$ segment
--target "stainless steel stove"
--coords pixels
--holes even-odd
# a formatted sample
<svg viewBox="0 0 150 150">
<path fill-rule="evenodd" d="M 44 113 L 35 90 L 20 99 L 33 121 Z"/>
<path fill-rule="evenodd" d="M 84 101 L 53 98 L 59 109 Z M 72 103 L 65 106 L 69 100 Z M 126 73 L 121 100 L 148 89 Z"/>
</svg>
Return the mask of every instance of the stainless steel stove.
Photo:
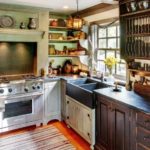
<svg viewBox="0 0 150 150">
<path fill-rule="evenodd" d="M 19 94 L 23 94 L 35 92 L 41 92 L 43 89 L 43 80 L 39 77 L 37 77 L 33 75 L 24 75 L 20 76 L 15 76 L 1 77 L 0 80 L 0 97 L 3 96 L 9 96 Z"/>
<path fill-rule="evenodd" d="M 42 78 L 34 76 L 35 75 L 22 75 L 20 76 L 13 76 L 1 77 L 0 80 L 0 128 L 1 132 L 6 131 L 20 127 L 24 127 L 27 124 L 33 125 L 34 124 L 38 125 L 42 123 L 43 107 L 43 82 Z"/>
</svg>

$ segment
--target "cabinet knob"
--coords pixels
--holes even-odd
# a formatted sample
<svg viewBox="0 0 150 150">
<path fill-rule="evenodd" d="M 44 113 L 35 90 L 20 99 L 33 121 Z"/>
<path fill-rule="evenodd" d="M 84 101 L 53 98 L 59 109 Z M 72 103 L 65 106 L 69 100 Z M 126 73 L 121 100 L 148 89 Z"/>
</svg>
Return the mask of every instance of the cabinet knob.
<svg viewBox="0 0 150 150">
<path fill-rule="evenodd" d="M 69 119 L 69 116 L 67 116 L 67 119 Z"/>
<path fill-rule="evenodd" d="M 90 139 L 91 139 L 90 133 L 88 132 L 87 134 Z"/>
<path fill-rule="evenodd" d="M 90 116 L 90 114 L 87 114 L 88 118 L 91 119 Z"/>
<path fill-rule="evenodd" d="M 69 101 L 67 101 L 67 104 L 69 104 Z"/>
</svg>

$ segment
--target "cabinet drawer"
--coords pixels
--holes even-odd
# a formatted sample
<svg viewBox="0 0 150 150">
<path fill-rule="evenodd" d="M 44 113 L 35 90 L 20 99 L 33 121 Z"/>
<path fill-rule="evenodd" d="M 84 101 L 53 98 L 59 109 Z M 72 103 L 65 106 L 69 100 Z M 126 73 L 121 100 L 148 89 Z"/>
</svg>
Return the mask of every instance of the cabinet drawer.
<svg viewBox="0 0 150 150">
<path fill-rule="evenodd" d="M 150 131 L 143 129 L 145 128 L 139 128 L 138 126 L 137 131 L 137 143 L 140 143 L 145 146 L 149 148 L 150 148 Z"/>
<path fill-rule="evenodd" d="M 150 130 L 150 115 L 148 115 L 141 113 L 137 113 L 137 124 L 149 130 Z"/>
</svg>

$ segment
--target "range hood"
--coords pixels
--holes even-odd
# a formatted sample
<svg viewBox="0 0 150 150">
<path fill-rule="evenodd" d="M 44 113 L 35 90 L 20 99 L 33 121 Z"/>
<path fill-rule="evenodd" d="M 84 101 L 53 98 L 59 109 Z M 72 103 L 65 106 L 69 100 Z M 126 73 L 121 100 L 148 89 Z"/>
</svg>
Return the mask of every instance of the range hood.
<svg viewBox="0 0 150 150">
<path fill-rule="evenodd" d="M 42 39 L 45 33 L 44 31 L 35 30 L 19 29 L 0 29 L 0 41 L 13 42 L 37 42 Z"/>
</svg>

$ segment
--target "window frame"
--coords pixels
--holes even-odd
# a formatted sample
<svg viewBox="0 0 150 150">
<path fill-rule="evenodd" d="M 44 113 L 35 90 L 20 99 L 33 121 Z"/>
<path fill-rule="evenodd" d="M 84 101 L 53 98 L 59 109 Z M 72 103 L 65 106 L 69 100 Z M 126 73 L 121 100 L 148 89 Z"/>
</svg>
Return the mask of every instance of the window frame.
<svg viewBox="0 0 150 150">
<path fill-rule="evenodd" d="M 110 51 L 114 51 L 114 55 L 115 57 L 117 56 L 117 52 L 121 53 L 120 52 L 120 43 L 118 39 L 120 39 L 120 34 L 119 36 L 120 31 L 117 29 L 120 27 L 119 23 L 115 23 L 117 24 L 114 24 L 108 27 L 106 27 L 106 37 L 99 37 L 100 33 L 100 29 L 102 28 L 98 27 L 97 28 L 97 33 L 96 37 L 97 39 L 96 41 L 98 42 L 93 44 L 98 46 L 97 47 L 97 49 L 96 47 L 97 52 L 101 50 L 104 50 L 105 52 L 105 57 L 104 59 L 107 57 L 107 52 Z M 117 72 L 117 65 L 121 64 L 125 65 L 125 70 L 126 68 L 126 63 L 122 61 L 121 57 L 120 60 L 117 64 L 116 64 L 114 69 L 115 69 L 114 77 L 115 76 L 119 76 L 119 78 L 122 78 L 124 80 L 126 77 L 126 72 L 125 75 L 122 75 L 118 73 Z M 116 39 L 116 48 L 108 48 L 108 43 L 109 39 L 114 39 L 112 38 Z M 107 28 L 113 27 L 115 26 L 116 28 L 116 32 L 115 36 L 110 36 L 108 35 L 108 31 L 109 29 Z M 106 39 L 106 48 L 101 48 L 99 45 L 99 40 L 101 39 Z M 105 61 L 101 59 L 98 59 L 97 57 L 97 65 L 99 61 L 100 62 L 104 62 Z M 107 73 L 107 68 L 105 64 L 105 73 Z"/>
</svg>

